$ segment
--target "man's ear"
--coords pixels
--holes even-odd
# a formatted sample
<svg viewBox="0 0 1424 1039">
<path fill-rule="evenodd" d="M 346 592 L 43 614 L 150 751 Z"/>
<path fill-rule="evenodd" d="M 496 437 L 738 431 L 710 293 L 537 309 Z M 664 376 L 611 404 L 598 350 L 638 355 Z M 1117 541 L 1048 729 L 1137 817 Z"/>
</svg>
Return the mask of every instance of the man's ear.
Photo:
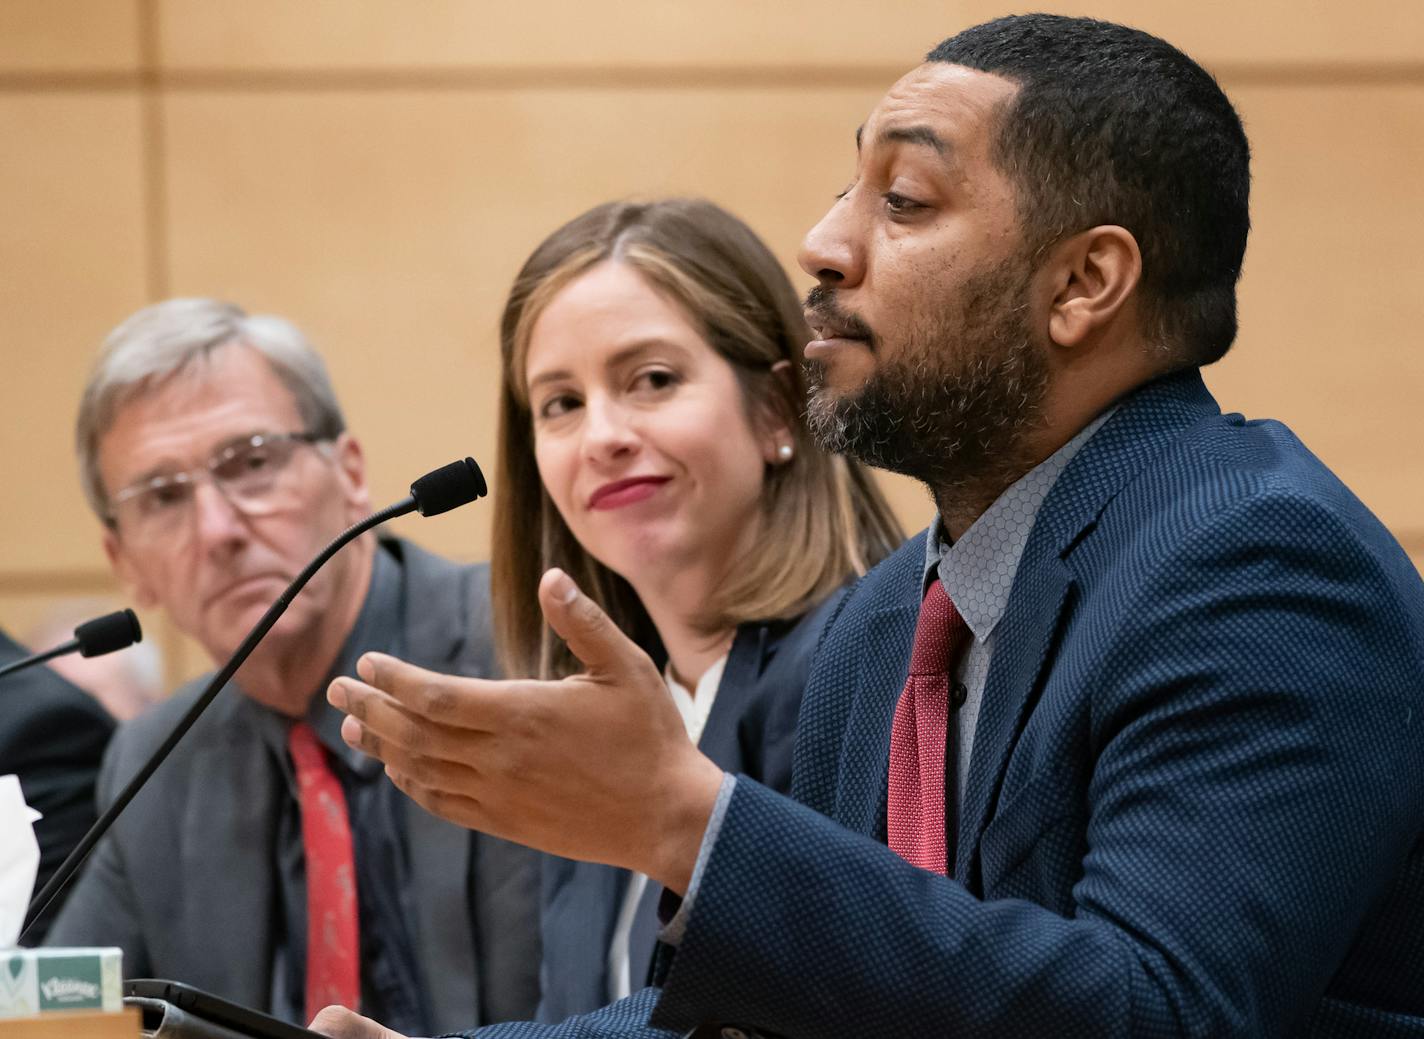
<svg viewBox="0 0 1424 1039">
<path fill-rule="evenodd" d="M 159 601 L 151 586 L 144 578 L 141 570 L 132 559 L 113 528 L 106 527 L 103 534 L 102 544 L 112 570 L 127 595 L 142 609 L 152 609 L 159 605 Z"/>
<path fill-rule="evenodd" d="M 1132 305 L 1142 274 L 1141 253 L 1134 236 L 1120 225 L 1102 225 L 1084 231 L 1065 240 L 1054 247 L 1044 268 L 1050 278 L 1051 300 L 1048 318 L 1048 334 L 1053 345 L 1071 349 L 1088 341 L 1097 333 L 1114 322 L 1126 311 L 1136 310 Z"/>
<path fill-rule="evenodd" d="M 353 523 L 371 513 L 370 493 L 367 481 L 364 453 L 357 439 L 347 433 L 341 433 L 333 443 L 333 456 Z"/>
</svg>

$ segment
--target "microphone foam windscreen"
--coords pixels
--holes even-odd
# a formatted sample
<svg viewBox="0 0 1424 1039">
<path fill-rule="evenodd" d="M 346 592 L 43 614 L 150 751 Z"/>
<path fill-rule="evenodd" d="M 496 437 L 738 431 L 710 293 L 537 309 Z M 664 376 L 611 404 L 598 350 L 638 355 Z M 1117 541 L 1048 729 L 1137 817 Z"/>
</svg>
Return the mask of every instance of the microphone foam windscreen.
<svg viewBox="0 0 1424 1039">
<path fill-rule="evenodd" d="M 84 657 L 98 656 L 122 649 L 142 640 L 142 632 L 138 619 L 131 609 L 125 609 L 83 623 L 74 630 L 75 639 L 79 642 L 80 653 Z"/>
<path fill-rule="evenodd" d="M 486 495 L 488 489 L 485 480 L 473 458 L 467 457 L 437 469 L 421 477 L 411 485 L 410 492 L 420 514 L 426 517 L 442 514 Z"/>
</svg>

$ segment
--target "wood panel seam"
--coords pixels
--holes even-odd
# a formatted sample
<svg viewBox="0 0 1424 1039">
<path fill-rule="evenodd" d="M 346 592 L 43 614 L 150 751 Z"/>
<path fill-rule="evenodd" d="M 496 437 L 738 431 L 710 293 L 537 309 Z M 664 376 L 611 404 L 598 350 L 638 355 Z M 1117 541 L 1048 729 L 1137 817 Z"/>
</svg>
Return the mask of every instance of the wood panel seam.
<svg viewBox="0 0 1424 1039">
<path fill-rule="evenodd" d="M 0 572 L 0 596 L 26 595 L 107 593 L 117 589 L 118 585 L 110 570 L 95 568 L 42 569 Z"/>
<path fill-rule="evenodd" d="M 553 88 L 614 89 L 630 88 L 695 89 L 703 88 L 752 89 L 881 88 L 905 72 L 900 65 L 830 66 L 633 66 L 577 67 L 559 66 L 238 70 L 161 68 L 152 52 L 156 42 L 145 43 L 142 68 L 136 71 L 52 72 L 0 72 L 0 92 L 97 92 L 148 89 L 177 92 L 234 91 L 463 91 Z M 1424 85 L 1424 62 L 1347 63 L 1287 62 L 1264 63 L 1228 62 L 1210 69 L 1227 86 L 1264 86 L 1330 88 L 1345 86 Z M 156 32 L 156 10 L 144 19 L 144 36 Z M 142 10 L 151 10 L 152 2 L 144 2 Z"/>
<path fill-rule="evenodd" d="M 141 0 L 138 7 L 140 52 L 141 127 L 140 156 L 146 241 L 145 262 L 146 293 L 150 302 L 167 298 L 170 281 L 167 215 L 168 210 L 163 95 L 159 38 L 157 0 Z"/>
</svg>

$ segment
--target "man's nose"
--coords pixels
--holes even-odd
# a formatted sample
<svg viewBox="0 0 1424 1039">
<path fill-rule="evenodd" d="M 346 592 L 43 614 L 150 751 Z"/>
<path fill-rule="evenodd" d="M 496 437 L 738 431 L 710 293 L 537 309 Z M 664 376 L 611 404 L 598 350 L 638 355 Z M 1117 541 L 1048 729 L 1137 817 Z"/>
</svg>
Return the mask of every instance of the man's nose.
<svg viewBox="0 0 1424 1039">
<path fill-rule="evenodd" d="M 847 288 L 858 284 L 863 276 L 863 251 L 858 242 L 853 191 L 835 202 L 819 222 L 805 235 L 798 254 L 798 262 L 802 269 L 825 287 Z"/>
<path fill-rule="evenodd" d="M 202 545 L 215 548 L 246 538 L 248 533 L 245 514 L 212 479 L 197 480 L 192 489 L 191 511 L 191 531 Z"/>
</svg>

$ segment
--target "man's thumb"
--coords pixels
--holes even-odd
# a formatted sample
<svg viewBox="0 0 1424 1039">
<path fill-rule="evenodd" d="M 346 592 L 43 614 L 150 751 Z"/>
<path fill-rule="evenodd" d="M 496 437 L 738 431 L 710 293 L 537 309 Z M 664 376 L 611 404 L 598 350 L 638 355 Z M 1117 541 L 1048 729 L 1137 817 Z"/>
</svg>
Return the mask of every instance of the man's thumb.
<svg viewBox="0 0 1424 1039">
<path fill-rule="evenodd" d="M 341 1006 L 329 1006 L 320 1011 L 308 1026 L 309 1031 L 336 1039 L 406 1039 L 399 1034 L 353 1012 Z"/>
<path fill-rule="evenodd" d="M 544 574 L 539 587 L 539 600 L 545 619 L 591 673 L 624 673 L 632 661 L 643 654 L 617 627 L 598 605 L 580 590 L 572 579 L 560 569 L 552 568 Z"/>
</svg>

